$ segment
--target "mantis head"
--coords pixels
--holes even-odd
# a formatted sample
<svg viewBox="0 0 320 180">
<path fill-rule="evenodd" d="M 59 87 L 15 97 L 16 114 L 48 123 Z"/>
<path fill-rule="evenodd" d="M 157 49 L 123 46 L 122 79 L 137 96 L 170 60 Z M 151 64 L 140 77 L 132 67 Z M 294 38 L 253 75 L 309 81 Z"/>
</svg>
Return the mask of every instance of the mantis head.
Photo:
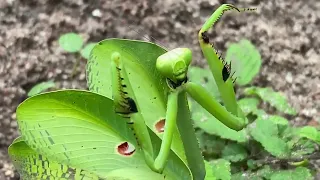
<svg viewBox="0 0 320 180">
<path fill-rule="evenodd" d="M 187 71 L 192 59 L 192 53 L 190 49 L 186 48 L 177 48 L 165 53 L 157 58 L 156 65 L 157 70 L 164 76 L 169 79 L 176 84 L 179 84 L 179 82 L 185 81 L 187 77 Z"/>
</svg>

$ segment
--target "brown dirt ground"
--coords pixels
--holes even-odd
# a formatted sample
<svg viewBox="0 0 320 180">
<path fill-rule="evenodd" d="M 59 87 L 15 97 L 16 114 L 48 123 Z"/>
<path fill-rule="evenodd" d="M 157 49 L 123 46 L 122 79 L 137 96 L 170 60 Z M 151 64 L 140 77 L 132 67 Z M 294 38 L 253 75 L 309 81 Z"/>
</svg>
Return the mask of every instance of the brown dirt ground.
<svg viewBox="0 0 320 180">
<path fill-rule="evenodd" d="M 192 0 L 116 0 L 112 1 L 86 0 L 0 0 L 0 179 L 19 179 L 7 155 L 7 147 L 18 134 L 15 112 L 16 108 L 26 97 L 27 93 L 33 85 L 46 80 L 53 80 L 58 83 L 58 88 L 86 88 L 85 71 L 86 60 L 82 60 L 77 70 L 77 75 L 71 79 L 70 74 L 74 63 L 78 57 L 72 54 L 64 53 L 58 46 L 57 40 L 61 34 L 68 32 L 78 32 L 88 41 L 97 41 L 111 37 L 143 39 L 143 37 L 154 38 L 170 49 L 174 47 L 191 47 L 194 51 L 194 63 L 203 66 L 204 62 L 197 41 L 197 32 L 204 21 L 220 3 L 231 3 L 241 7 L 258 7 L 257 13 L 227 13 L 211 33 L 211 40 L 220 51 L 225 52 L 226 48 L 230 43 L 246 38 L 253 42 L 261 53 L 263 61 L 262 71 L 252 84 L 264 87 L 269 86 L 285 94 L 288 98 L 291 104 L 299 110 L 299 115 L 289 118 L 294 125 L 303 125 L 309 123 L 314 123 L 319 120 L 320 102 L 320 1 L 314 0 L 271 0 L 267 1 L 257 0 Z"/>
</svg>

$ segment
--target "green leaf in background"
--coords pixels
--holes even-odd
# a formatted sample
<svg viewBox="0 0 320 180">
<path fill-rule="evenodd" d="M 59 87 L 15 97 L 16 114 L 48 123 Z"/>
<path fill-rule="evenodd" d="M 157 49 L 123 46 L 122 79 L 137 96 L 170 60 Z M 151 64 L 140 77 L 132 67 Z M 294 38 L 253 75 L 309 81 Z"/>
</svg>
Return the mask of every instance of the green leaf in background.
<svg viewBox="0 0 320 180">
<path fill-rule="evenodd" d="M 213 135 L 211 135 L 207 133 L 202 130 L 200 130 L 196 132 L 198 138 L 200 149 L 202 150 L 203 154 L 210 154 L 210 156 L 216 156 L 220 155 L 225 146 L 226 142 L 226 140 L 220 138 L 220 137 Z"/>
<path fill-rule="evenodd" d="M 80 53 L 83 58 L 88 59 L 89 59 L 91 51 L 97 43 L 89 43 L 82 49 L 81 49 Z"/>
<path fill-rule="evenodd" d="M 188 71 L 188 75 L 189 81 L 199 84 L 200 84 L 214 97 L 219 100 L 220 98 L 220 96 L 219 91 L 212 74 L 210 70 L 207 68 L 204 69 L 199 67 L 194 66 L 190 66 Z"/>
<path fill-rule="evenodd" d="M 212 167 L 213 173 L 216 178 L 216 179 L 223 180 L 230 180 L 231 178 L 231 171 L 230 162 L 224 159 L 219 159 L 209 162 Z"/>
<path fill-rule="evenodd" d="M 270 179 L 273 180 L 312 180 L 313 178 L 310 172 L 310 170 L 304 167 L 299 167 L 293 170 L 285 170 L 277 172 L 273 173 Z"/>
<path fill-rule="evenodd" d="M 260 102 L 259 103 L 259 99 L 255 98 L 243 98 L 238 101 L 238 104 L 246 116 L 250 113 L 257 111 L 257 107 Z"/>
<path fill-rule="evenodd" d="M 276 124 L 281 125 L 288 125 L 289 123 L 287 119 L 281 116 L 275 115 L 269 115 L 267 119 L 270 121 L 271 121 Z"/>
<path fill-rule="evenodd" d="M 253 159 L 248 159 L 247 162 L 248 169 L 251 169 L 252 170 L 257 168 L 257 164 L 256 161 L 252 160 Z"/>
<path fill-rule="evenodd" d="M 245 85 L 251 82 L 255 76 L 259 73 L 261 65 L 261 56 L 258 50 L 257 49 L 249 40 L 244 39 L 237 43 L 235 43 L 230 45 L 227 50 L 225 59 L 227 63 L 231 62 L 232 66 L 231 67 L 231 75 L 234 71 L 235 72 L 234 77 L 238 77 L 236 83 L 240 85 Z"/>
<path fill-rule="evenodd" d="M 228 160 L 232 162 L 236 162 L 244 160 L 248 155 L 245 148 L 242 145 L 234 143 L 233 143 L 226 145 L 222 152 L 222 158 Z"/>
<path fill-rule="evenodd" d="M 82 37 L 78 34 L 74 33 L 67 33 L 65 34 L 60 36 L 59 40 L 58 40 L 60 47 L 64 49 L 66 51 L 72 53 L 80 51 L 83 45 L 83 41 Z"/>
<path fill-rule="evenodd" d="M 254 124 L 252 124 L 250 128 L 250 132 L 252 136 L 256 141 L 260 142 L 265 149 L 266 150 L 273 155 L 278 157 L 280 158 L 288 156 L 289 152 L 289 148 L 285 141 L 278 136 L 278 128 L 276 124 L 269 120 L 257 119 Z"/>
<path fill-rule="evenodd" d="M 50 88 L 51 88 L 55 87 L 55 83 L 52 81 L 46 81 L 48 82 L 44 82 L 37 84 L 33 87 L 31 89 L 28 93 L 27 95 L 30 97 L 38 94 L 49 89 Z"/>
<path fill-rule="evenodd" d="M 266 165 L 257 171 L 253 172 L 249 171 L 236 173 L 232 175 L 232 180 L 261 180 L 270 179 L 271 175 L 272 175 L 273 171 L 270 167 Z"/>
<path fill-rule="evenodd" d="M 262 177 L 266 179 L 270 179 L 270 178 L 274 171 L 269 167 L 271 166 L 266 165 L 264 166 L 256 172 L 254 174 L 257 176 Z"/>
<path fill-rule="evenodd" d="M 299 135 L 302 137 L 304 137 L 312 140 L 320 144 L 320 131 L 318 131 L 315 127 L 309 126 L 304 126 L 306 127 L 302 127 L 299 132 Z"/>
<path fill-rule="evenodd" d="M 292 157 L 295 157 L 300 158 L 305 155 L 310 154 L 311 154 L 315 151 L 317 147 L 314 142 L 309 140 L 310 139 L 299 139 L 298 142 L 294 143 L 292 146 L 293 152 L 291 154 Z"/>
<path fill-rule="evenodd" d="M 286 113 L 286 114 L 295 115 L 297 114 L 296 110 L 288 103 L 287 98 L 280 93 L 279 92 L 275 92 L 273 89 L 269 88 L 265 88 L 255 87 L 254 86 L 245 89 L 244 92 L 247 95 L 256 95 L 260 97 L 263 101 L 267 102 L 272 106 L 274 107 L 279 111 Z"/>
<path fill-rule="evenodd" d="M 150 178 L 163 179 L 163 176 L 153 172 L 146 164 L 140 148 L 136 141 L 134 134 L 128 126 L 125 119 L 115 114 L 113 107 L 113 101 L 103 96 L 88 91 L 72 90 L 66 90 L 64 91 L 57 91 L 34 96 L 23 102 L 17 109 L 17 119 L 21 134 L 24 141 L 29 147 L 45 157 L 50 158 L 50 161 L 54 161 L 64 165 L 84 170 L 102 178 L 110 177 L 114 177 L 126 179 L 128 175 L 123 172 L 138 172 L 131 176 L 130 180 L 141 180 L 138 175 L 145 174 Z M 22 156 L 12 153 L 20 150 L 8 152 L 17 165 L 18 171 L 24 175 L 39 176 L 43 173 L 49 173 L 52 171 L 43 171 L 42 166 L 47 167 L 46 162 L 33 164 L 34 160 L 39 160 L 41 157 L 32 156 L 38 159 L 29 159 L 30 155 Z M 170 179 L 191 179 L 190 171 L 184 163 L 171 151 L 169 156 L 168 163 L 164 170 L 164 175 Z M 160 138 L 150 131 L 150 135 L 156 151 L 158 151 L 161 143 Z M 64 177 L 64 173 L 53 175 L 57 179 Z"/>
<path fill-rule="evenodd" d="M 206 172 L 205 180 L 216 180 L 216 176 L 214 174 L 213 169 L 209 162 L 207 161 L 203 161 L 205 162 L 205 166 Z"/>
</svg>

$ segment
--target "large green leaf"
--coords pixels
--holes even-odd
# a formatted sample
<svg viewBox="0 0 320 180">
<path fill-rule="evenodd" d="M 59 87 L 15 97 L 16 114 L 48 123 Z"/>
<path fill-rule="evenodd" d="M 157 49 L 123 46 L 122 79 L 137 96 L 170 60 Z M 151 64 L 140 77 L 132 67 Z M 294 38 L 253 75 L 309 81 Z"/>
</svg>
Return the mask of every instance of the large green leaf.
<svg viewBox="0 0 320 180">
<path fill-rule="evenodd" d="M 70 179 L 95 180 L 147 180 L 151 178 L 160 180 L 164 179 L 162 175 L 146 169 L 128 168 L 118 169 L 108 173 L 108 176 L 103 178 L 98 176 L 97 175 L 79 168 L 75 168 L 58 162 L 42 155 L 38 153 L 32 149 L 25 143 L 21 137 L 17 138 L 9 148 L 9 152 L 14 165 L 18 168 L 19 172 L 21 175 L 21 179 L 51 179 L 67 180 Z"/>
<path fill-rule="evenodd" d="M 126 68 L 129 80 L 135 95 L 136 100 L 147 126 L 161 138 L 162 138 L 163 134 L 162 132 L 158 132 L 155 124 L 166 117 L 167 95 L 170 92 L 164 77 L 156 70 L 156 58 L 166 52 L 166 50 L 152 43 L 140 41 L 119 39 L 107 39 L 97 44 L 91 52 L 87 68 L 87 75 L 89 90 L 107 97 L 112 98 L 111 63 L 111 56 L 113 52 L 118 52 L 122 55 L 122 60 Z M 195 154 L 201 154 L 199 148 L 193 147 L 194 154 L 185 154 L 184 148 L 178 128 L 176 128 L 173 135 L 172 149 L 185 163 L 194 164 L 191 166 L 197 166 L 198 169 L 191 168 L 195 179 L 199 178 L 203 178 L 204 174 L 196 174 L 200 166 L 204 168 L 203 160 L 201 156 L 193 156 Z M 187 108 L 183 112 L 179 110 L 179 113 L 189 113 Z M 197 142 L 192 144 L 197 146 Z M 201 157 L 201 160 L 195 159 Z M 197 163 L 201 161 L 201 165 Z"/>
<path fill-rule="evenodd" d="M 113 108 L 113 101 L 103 96 L 86 91 L 66 90 L 42 94 L 28 99 L 21 104 L 17 110 L 17 115 L 18 123 L 22 136 L 26 143 L 31 149 L 55 162 L 86 171 L 103 178 L 110 177 L 129 177 L 123 172 L 135 172 L 133 169 L 137 170 L 137 173 L 149 175 L 153 177 L 153 173 L 146 164 L 136 141 L 133 133 L 126 123 L 126 120 L 115 114 Z M 168 163 L 164 171 L 165 178 L 174 179 L 191 179 L 189 170 L 174 152 L 170 152 Z M 13 158 L 18 163 L 17 167 L 23 175 L 28 175 L 29 171 L 23 162 L 34 160 L 26 156 L 22 156 L 15 158 L 14 153 L 10 152 Z M 161 141 L 155 134 L 151 133 L 151 138 L 157 151 L 159 149 Z M 31 169 L 36 173 L 40 173 L 42 164 L 37 164 Z M 134 173 L 129 179 L 139 179 Z M 119 146 L 125 144 L 124 146 Z"/>
<path fill-rule="evenodd" d="M 52 179 L 57 178 L 68 179 L 72 178 L 73 179 L 82 179 L 80 178 L 87 179 L 105 179 L 94 174 L 79 168 L 75 168 L 58 162 L 42 155 L 38 153 L 29 147 L 23 140 L 23 138 L 19 137 L 12 143 L 8 149 L 8 151 L 15 167 L 17 168 L 20 174 L 21 179 L 48 179 L 48 178 Z"/>
</svg>

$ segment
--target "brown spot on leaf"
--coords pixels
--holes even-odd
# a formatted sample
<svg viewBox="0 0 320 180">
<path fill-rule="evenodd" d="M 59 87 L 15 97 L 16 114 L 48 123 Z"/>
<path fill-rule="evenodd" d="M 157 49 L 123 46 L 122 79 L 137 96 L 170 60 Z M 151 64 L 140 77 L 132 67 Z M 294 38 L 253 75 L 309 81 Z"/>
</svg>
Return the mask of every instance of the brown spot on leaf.
<svg viewBox="0 0 320 180">
<path fill-rule="evenodd" d="M 166 119 L 163 119 L 159 120 L 155 125 L 155 129 L 156 127 L 157 132 L 161 133 L 164 132 L 165 120 Z"/>
<path fill-rule="evenodd" d="M 135 151 L 135 147 L 131 144 L 127 142 L 123 142 L 125 143 L 120 144 L 117 148 L 118 153 L 122 155 L 128 156 L 133 154 Z"/>
</svg>

